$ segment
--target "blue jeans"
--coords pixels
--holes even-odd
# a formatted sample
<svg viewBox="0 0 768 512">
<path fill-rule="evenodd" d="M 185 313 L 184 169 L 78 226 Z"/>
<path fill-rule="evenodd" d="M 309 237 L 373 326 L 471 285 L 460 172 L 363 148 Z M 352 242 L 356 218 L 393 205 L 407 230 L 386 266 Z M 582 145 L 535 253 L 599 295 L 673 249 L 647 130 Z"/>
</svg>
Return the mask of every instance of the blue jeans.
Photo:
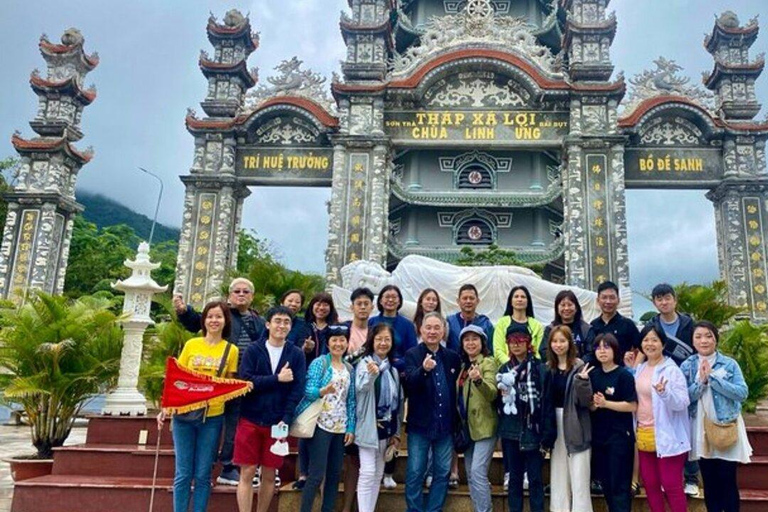
<svg viewBox="0 0 768 512">
<path fill-rule="evenodd" d="M 194 490 L 192 494 L 193 512 L 206 512 L 211 486 L 211 479 L 212 467 L 216 457 L 224 416 L 220 415 L 201 421 L 187 422 L 174 417 L 172 428 L 175 453 L 175 471 L 173 496 L 174 512 L 188 512 L 191 485 L 194 479 Z"/>
<path fill-rule="evenodd" d="M 435 439 L 416 433 L 408 433 L 408 455 L 406 475 L 406 498 L 407 512 L 438 512 L 442 510 L 448 491 L 448 483 L 453 451 L 453 441 L 450 435 Z M 431 447 L 433 455 L 433 479 L 427 499 L 426 508 L 424 505 L 423 484 L 427 468 L 427 455 Z"/>
</svg>

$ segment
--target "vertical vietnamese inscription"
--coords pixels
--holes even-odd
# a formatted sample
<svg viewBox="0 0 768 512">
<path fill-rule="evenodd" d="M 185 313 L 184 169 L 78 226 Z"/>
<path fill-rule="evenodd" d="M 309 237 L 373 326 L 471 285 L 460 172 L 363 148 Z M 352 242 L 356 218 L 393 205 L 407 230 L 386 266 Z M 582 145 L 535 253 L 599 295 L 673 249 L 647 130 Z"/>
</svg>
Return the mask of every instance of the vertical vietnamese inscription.
<svg viewBox="0 0 768 512">
<path fill-rule="evenodd" d="M 607 170 L 607 159 L 605 155 L 597 154 L 588 154 L 585 159 L 586 165 L 586 182 L 589 242 L 590 274 L 589 284 L 592 289 L 596 289 L 599 285 L 607 280 L 612 280 L 612 271 L 611 232 L 611 223 L 607 212 L 609 206 L 606 202 L 608 181 Z"/>
<path fill-rule="evenodd" d="M 760 198 L 756 197 L 743 197 L 742 202 L 746 240 L 748 249 L 748 269 L 752 309 L 755 317 L 763 318 L 768 317 L 768 293 L 766 275 L 766 258 L 763 211 Z"/>
<path fill-rule="evenodd" d="M 190 301 L 195 304 L 200 304 L 207 298 L 208 288 L 208 276 L 211 265 L 211 259 L 213 254 L 212 243 L 215 236 L 213 220 L 216 216 L 218 195 L 214 193 L 202 193 L 198 195 L 197 214 L 197 222 L 195 228 L 195 235 L 192 254 L 192 268 L 189 293 Z"/>
<path fill-rule="evenodd" d="M 347 242 L 344 248 L 344 262 L 349 263 L 360 259 L 364 251 L 364 245 L 366 221 L 366 209 L 368 202 L 368 185 L 369 155 L 364 153 L 351 153 L 349 159 L 348 175 L 349 179 L 349 192 L 347 198 L 347 214 L 345 230 Z"/>
<path fill-rule="evenodd" d="M 21 217 L 22 219 L 18 235 L 16 259 L 14 264 L 11 282 L 11 288 L 12 292 L 8 297 L 13 297 L 20 293 L 25 294 L 31 279 L 31 272 L 34 260 L 34 249 L 36 242 L 36 237 L 35 235 L 38 231 L 39 218 L 40 212 L 37 210 L 24 210 Z"/>
</svg>

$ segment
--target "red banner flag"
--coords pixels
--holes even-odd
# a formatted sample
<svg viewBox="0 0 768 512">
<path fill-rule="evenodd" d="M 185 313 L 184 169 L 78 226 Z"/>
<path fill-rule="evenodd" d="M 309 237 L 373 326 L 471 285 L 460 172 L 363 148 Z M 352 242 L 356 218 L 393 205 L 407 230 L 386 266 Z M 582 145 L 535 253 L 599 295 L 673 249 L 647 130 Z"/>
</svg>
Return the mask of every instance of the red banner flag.
<svg viewBox="0 0 768 512">
<path fill-rule="evenodd" d="M 222 403 L 247 393 L 252 389 L 252 383 L 248 381 L 214 377 L 192 371 L 179 365 L 178 361 L 174 358 L 168 358 L 161 402 L 161 406 L 166 413 L 183 413 L 202 408 L 212 404 Z"/>
</svg>

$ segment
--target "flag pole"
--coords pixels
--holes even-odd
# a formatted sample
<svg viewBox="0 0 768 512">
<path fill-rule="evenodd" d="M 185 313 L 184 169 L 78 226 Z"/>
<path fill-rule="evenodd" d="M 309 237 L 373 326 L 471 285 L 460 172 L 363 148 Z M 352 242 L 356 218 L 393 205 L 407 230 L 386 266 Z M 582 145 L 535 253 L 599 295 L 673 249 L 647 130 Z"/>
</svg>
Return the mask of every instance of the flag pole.
<svg viewBox="0 0 768 512">
<path fill-rule="evenodd" d="M 158 431 L 156 446 L 155 450 L 154 467 L 152 479 L 151 493 L 150 500 L 149 508 L 149 512 L 153 512 L 154 499 L 155 495 L 157 475 L 158 468 L 159 454 L 160 445 L 162 433 L 162 427 Z"/>
</svg>

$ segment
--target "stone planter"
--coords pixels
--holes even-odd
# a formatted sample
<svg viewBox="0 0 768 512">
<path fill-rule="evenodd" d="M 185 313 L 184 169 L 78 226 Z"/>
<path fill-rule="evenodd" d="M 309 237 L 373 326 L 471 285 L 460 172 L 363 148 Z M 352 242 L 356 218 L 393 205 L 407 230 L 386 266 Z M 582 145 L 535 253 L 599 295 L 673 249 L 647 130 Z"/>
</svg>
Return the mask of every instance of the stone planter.
<svg viewBox="0 0 768 512">
<path fill-rule="evenodd" d="M 11 474 L 13 481 L 17 482 L 42 476 L 51 475 L 53 466 L 53 459 L 42 459 L 16 457 L 3 460 L 10 465 Z"/>
</svg>

